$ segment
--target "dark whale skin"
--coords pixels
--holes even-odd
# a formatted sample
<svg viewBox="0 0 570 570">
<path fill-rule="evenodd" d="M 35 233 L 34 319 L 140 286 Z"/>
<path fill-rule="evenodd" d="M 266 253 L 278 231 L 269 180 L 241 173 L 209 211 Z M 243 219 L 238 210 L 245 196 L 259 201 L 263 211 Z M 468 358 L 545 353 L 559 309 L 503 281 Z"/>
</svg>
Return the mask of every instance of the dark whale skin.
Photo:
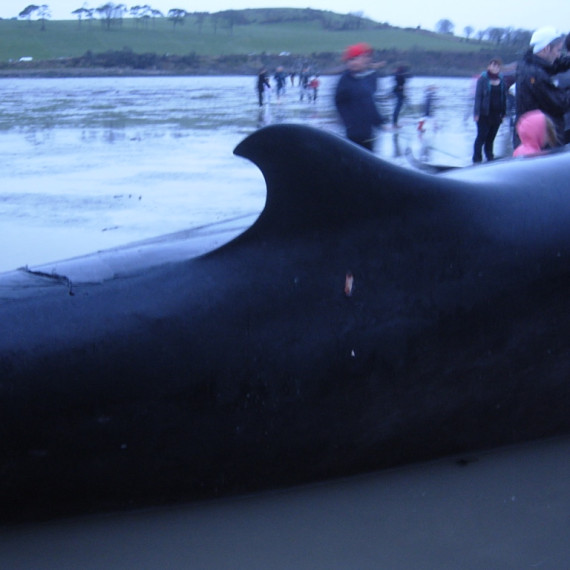
<svg viewBox="0 0 570 570">
<path fill-rule="evenodd" d="M 228 244 L 203 256 L 147 269 L 100 282 L 74 286 L 37 274 L 25 288 L 13 287 L 0 303 L 0 521 L 10 523 L 216 497 L 315 481 L 562 434 L 570 432 L 570 198 L 568 153 L 486 165 L 435 175 L 401 169 L 331 134 L 297 124 L 262 128 L 243 141 L 234 151 L 259 166 L 267 182 L 267 205 L 254 225 Z M 345 291 L 348 274 L 354 277 L 351 291 Z"/>
</svg>

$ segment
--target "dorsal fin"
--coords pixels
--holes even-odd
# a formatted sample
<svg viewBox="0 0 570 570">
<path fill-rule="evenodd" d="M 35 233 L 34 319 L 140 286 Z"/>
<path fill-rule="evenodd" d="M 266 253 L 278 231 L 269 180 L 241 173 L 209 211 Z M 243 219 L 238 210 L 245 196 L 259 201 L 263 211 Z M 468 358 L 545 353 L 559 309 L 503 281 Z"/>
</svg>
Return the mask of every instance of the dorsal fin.
<svg viewBox="0 0 570 570">
<path fill-rule="evenodd" d="M 358 219 L 381 218 L 383 213 L 395 214 L 403 207 L 408 207 L 411 200 L 432 200 L 441 195 L 439 188 L 447 183 L 433 176 L 400 167 L 380 159 L 371 153 L 331 133 L 302 125 L 275 125 L 258 130 L 239 144 L 233 153 L 250 160 L 259 167 L 263 174 L 267 185 L 267 198 L 265 207 L 258 221 L 252 229 L 265 232 L 281 232 L 296 229 L 319 229 L 342 226 L 347 219 L 354 223 Z"/>
<path fill-rule="evenodd" d="M 264 210 L 254 225 L 244 234 L 244 238 L 285 238 L 301 231 L 331 230 L 373 219 L 381 226 L 386 219 L 412 220 L 414 213 L 437 224 L 467 224 L 496 239 L 508 239 L 526 243 L 530 239 L 541 241 L 567 233 L 570 202 L 567 177 L 570 153 L 564 152 L 534 159 L 501 161 L 471 168 L 460 169 L 437 175 L 407 169 L 388 162 L 334 134 L 307 126 L 290 124 L 270 126 L 256 131 L 237 146 L 234 153 L 250 160 L 260 168 L 266 180 L 267 198 Z"/>
</svg>

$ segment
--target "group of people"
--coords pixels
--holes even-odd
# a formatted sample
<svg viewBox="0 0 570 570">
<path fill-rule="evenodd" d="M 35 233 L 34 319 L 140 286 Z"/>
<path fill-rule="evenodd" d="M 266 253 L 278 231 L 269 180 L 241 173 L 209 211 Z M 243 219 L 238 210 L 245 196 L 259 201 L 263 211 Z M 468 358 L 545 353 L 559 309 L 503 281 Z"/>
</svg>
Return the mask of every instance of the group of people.
<svg viewBox="0 0 570 570">
<path fill-rule="evenodd" d="M 532 35 L 529 47 L 522 60 L 517 65 L 515 85 L 515 129 L 513 135 L 514 156 L 524 156 L 541 152 L 544 148 L 553 148 L 570 142 L 570 56 L 561 56 L 563 45 L 570 52 L 570 35 L 565 37 L 553 28 L 546 27 L 536 30 Z M 489 63 L 486 71 L 482 73 L 477 82 L 474 107 L 474 119 L 477 125 L 477 134 L 474 145 L 473 163 L 483 162 L 483 152 L 488 162 L 494 159 L 493 146 L 496 135 L 507 111 L 507 87 L 505 79 L 501 73 L 501 61 L 494 57 Z"/>
<path fill-rule="evenodd" d="M 308 67 L 304 66 L 298 75 L 299 98 L 302 102 L 306 96 L 308 101 L 316 102 L 320 85 L 319 75 L 310 72 Z M 273 76 L 276 96 L 279 100 L 286 92 L 289 79 L 291 87 L 294 87 L 296 72 L 286 73 L 282 66 L 278 66 L 275 71 Z M 267 68 L 263 67 L 259 71 L 257 79 L 256 88 L 258 96 L 258 103 L 261 108 L 264 103 L 269 101 L 272 88 Z"/>
<path fill-rule="evenodd" d="M 528 50 L 516 67 L 515 92 L 515 126 L 513 139 L 514 157 L 540 152 L 544 149 L 570 143 L 570 55 L 561 56 L 563 47 L 570 53 L 570 34 L 565 36 L 547 26 L 533 32 Z M 346 67 L 337 84 L 335 95 L 335 104 L 346 131 L 347 138 L 366 149 L 373 150 L 374 130 L 387 122 L 378 111 L 375 101 L 379 68 L 384 66 L 385 62 L 372 63 L 373 48 L 364 42 L 348 47 L 342 56 Z M 509 86 L 501 72 L 502 64 L 500 58 L 493 58 L 477 80 L 473 113 L 477 128 L 473 154 L 473 163 L 482 163 L 483 153 L 488 161 L 494 159 L 494 141 L 503 120 L 506 116 Z M 405 84 L 409 74 L 408 67 L 400 66 L 394 75 L 395 84 L 393 92 L 396 100 L 391 126 L 398 128 L 398 118 L 405 99 Z"/>
</svg>

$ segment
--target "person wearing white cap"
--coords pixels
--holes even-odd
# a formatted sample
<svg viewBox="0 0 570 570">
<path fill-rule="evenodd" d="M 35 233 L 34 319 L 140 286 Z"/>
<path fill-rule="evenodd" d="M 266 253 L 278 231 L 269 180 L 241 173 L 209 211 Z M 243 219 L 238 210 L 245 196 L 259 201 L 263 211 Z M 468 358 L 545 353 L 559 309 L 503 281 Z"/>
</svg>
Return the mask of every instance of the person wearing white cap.
<svg viewBox="0 0 570 570">
<path fill-rule="evenodd" d="M 536 30 L 531 36 L 530 45 L 534 54 L 541 54 L 540 57 L 549 60 L 551 64 L 560 56 L 561 48 L 561 43 L 563 39 L 563 34 L 551 27 L 544 27 Z"/>
<path fill-rule="evenodd" d="M 570 108 L 570 97 L 567 91 L 558 88 L 552 81 L 553 75 L 561 70 L 555 64 L 561 54 L 564 36 L 552 27 L 544 27 L 536 30 L 532 35 L 529 49 L 517 66 L 516 83 L 516 121 L 521 116 L 531 110 L 539 109 L 550 117 L 556 126 L 557 135 L 559 139 L 558 144 L 562 142 L 564 134 L 564 115 Z M 519 144 L 518 136 L 515 131 L 514 138 L 515 147 Z"/>
</svg>

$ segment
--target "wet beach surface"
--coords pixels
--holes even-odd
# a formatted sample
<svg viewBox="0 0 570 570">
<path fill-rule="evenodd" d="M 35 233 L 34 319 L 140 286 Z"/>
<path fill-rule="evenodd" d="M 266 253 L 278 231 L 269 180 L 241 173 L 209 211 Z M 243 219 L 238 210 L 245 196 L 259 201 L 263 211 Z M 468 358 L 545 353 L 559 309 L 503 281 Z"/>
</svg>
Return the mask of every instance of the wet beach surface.
<svg viewBox="0 0 570 570">
<path fill-rule="evenodd" d="M 0 271 L 52 262 L 242 216 L 259 214 L 265 202 L 265 184 L 256 166 L 232 154 L 234 147 L 245 137 L 263 125 L 287 122 L 302 123 L 342 135 L 332 100 L 337 77 L 323 77 L 317 102 L 300 101 L 298 86 L 290 87 L 280 101 L 273 95 L 266 106 L 258 108 L 254 77 L 3 79 L 0 83 L 0 216 L 3 246 L 0 250 Z M 409 169 L 408 147 L 418 160 L 459 167 L 470 163 L 475 128 L 471 116 L 473 80 L 448 78 L 413 78 L 409 81 L 408 102 L 401 114 L 402 129 L 378 131 L 375 154 Z M 438 86 L 435 116 L 423 135 L 417 131 L 425 88 L 434 82 Z M 392 110 L 391 77 L 380 81 L 380 105 L 387 118 Z M 496 143 L 497 156 L 510 154 L 508 129 L 502 128 Z"/>
</svg>

